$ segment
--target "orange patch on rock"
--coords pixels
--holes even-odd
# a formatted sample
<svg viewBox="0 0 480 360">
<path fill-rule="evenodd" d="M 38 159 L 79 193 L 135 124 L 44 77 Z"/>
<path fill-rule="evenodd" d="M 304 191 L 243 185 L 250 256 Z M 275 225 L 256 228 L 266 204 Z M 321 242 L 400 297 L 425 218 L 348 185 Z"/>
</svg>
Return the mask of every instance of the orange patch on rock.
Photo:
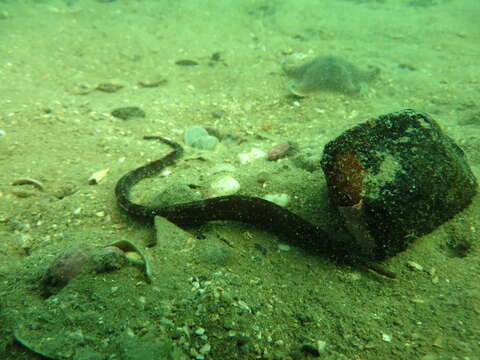
<svg viewBox="0 0 480 360">
<path fill-rule="evenodd" d="M 326 171 L 328 185 L 330 194 L 338 206 L 352 206 L 359 203 L 363 195 L 363 181 L 366 171 L 361 162 L 358 156 L 353 153 L 344 153 L 340 154 L 337 154 Z"/>
</svg>

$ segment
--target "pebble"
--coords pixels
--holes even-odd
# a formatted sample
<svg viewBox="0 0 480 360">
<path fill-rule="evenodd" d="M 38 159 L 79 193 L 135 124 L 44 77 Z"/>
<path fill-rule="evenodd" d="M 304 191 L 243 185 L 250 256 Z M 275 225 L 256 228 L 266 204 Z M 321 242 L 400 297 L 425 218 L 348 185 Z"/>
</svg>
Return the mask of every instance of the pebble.
<svg viewBox="0 0 480 360">
<path fill-rule="evenodd" d="M 219 178 L 212 183 L 211 182 L 210 188 L 212 195 L 216 196 L 220 196 L 231 195 L 239 191 L 240 189 L 240 184 L 236 179 L 232 177 L 227 175 Z"/>
<path fill-rule="evenodd" d="M 203 328 L 199 328 L 195 330 L 195 334 L 199 336 L 201 336 L 205 334 L 205 329 Z"/>
<path fill-rule="evenodd" d="M 393 340 L 392 339 L 391 335 L 385 334 L 387 333 L 382 333 L 382 340 L 386 342 L 390 342 L 389 343 Z"/>
<path fill-rule="evenodd" d="M 167 84 L 168 80 L 165 78 L 161 76 L 157 76 L 155 77 L 149 78 L 138 81 L 138 85 L 141 87 L 146 88 L 153 88 L 161 86 Z"/>
<path fill-rule="evenodd" d="M 290 148 L 290 146 L 289 142 L 283 142 L 278 144 L 277 144 L 270 148 L 267 153 L 267 159 L 270 161 L 275 161 L 286 156 Z"/>
<path fill-rule="evenodd" d="M 136 106 L 130 106 L 128 107 L 121 107 L 116 109 L 111 112 L 111 115 L 117 118 L 119 118 L 123 120 L 127 120 L 133 118 L 145 118 L 146 116 L 145 112 L 140 108 Z"/>
<path fill-rule="evenodd" d="M 78 246 L 67 250 L 66 250 L 54 259 L 47 270 L 42 279 L 42 286 L 44 293 L 48 296 L 58 292 L 62 288 L 71 280 L 82 272 L 88 265 L 93 249 L 91 246 Z"/>
<path fill-rule="evenodd" d="M 123 88 L 124 88 L 124 84 L 117 82 L 104 82 L 106 83 L 101 83 L 96 86 L 96 90 L 109 93 L 113 93 L 118 91 Z"/>
</svg>

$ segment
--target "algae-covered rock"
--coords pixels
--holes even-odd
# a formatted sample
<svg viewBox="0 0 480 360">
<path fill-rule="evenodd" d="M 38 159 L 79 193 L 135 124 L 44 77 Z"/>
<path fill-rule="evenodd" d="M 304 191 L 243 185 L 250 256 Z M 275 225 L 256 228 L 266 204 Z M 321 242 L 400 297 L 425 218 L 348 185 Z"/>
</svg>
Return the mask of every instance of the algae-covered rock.
<svg viewBox="0 0 480 360">
<path fill-rule="evenodd" d="M 321 164 L 326 177 L 329 195 L 338 208 L 348 229 L 354 237 L 361 253 L 371 258 L 383 259 L 404 250 L 410 242 L 431 231 L 466 207 L 477 192 L 477 182 L 461 150 L 450 137 L 444 134 L 437 123 L 429 115 L 411 110 L 406 110 L 374 118 L 354 127 L 326 145 Z"/>
<path fill-rule="evenodd" d="M 203 127 L 199 126 L 193 126 L 185 131 L 184 136 L 184 141 L 186 145 L 200 149 L 205 150 L 213 150 L 217 146 L 219 142 L 218 138 L 209 134 L 207 130 Z"/>
</svg>

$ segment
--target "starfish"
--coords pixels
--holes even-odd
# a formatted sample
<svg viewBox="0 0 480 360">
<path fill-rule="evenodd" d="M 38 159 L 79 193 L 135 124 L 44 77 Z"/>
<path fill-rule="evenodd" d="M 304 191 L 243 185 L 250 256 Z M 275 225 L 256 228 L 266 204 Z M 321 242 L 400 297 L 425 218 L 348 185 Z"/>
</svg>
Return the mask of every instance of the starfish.
<svg viewBox="0 0 480 360">
<path fill-rule="evenodd" d="M 375 68 L 368 70 L 361 70 L 346 60 L 342 58 L 334 56 L 318 56 L 308 62 L 299 65 L 283 64 L 283 69 L 286 74 L 291 80 L 288 84 L 288 88 L 294 95 L 302 97 L 317 91 L 324 90 L 344 93 L 350 95 L 359 93 L 367 88 L 367 83 L 375 78 L 379 73 L 381 69 Z"/>
</svg>

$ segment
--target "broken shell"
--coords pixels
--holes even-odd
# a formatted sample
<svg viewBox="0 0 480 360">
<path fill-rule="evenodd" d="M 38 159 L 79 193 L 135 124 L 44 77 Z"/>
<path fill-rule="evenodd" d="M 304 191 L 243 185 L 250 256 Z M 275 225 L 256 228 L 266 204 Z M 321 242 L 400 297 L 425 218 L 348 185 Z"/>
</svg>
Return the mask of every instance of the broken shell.
<svg viewBox="0 0 480 360">
<path fill-rule="evenodd" d="M 38 190 L 43 191 L 45 190 L 45 188 L 43 184 L 41 182 L 34 179 L 28 178 L 21 178 L 23 179 L 18 179 L 12 182 L 11 185 L 17 186 L 18 185 L 31 185 L 38 189 Z"/>
<path fill-rule="evenodd" d="M 150 284 L 152 280 L 152 274 L 151 267 L 150 263 L 144 254 L 139 249 L 136 245 L 129 241 L 125 240 L 120 240 L 108 245 L 110 247 L 116 247 L 126 253 L 132 252 L 136 253 L 140 256 L 143 261 L 143 264 L 137 264 L 136 262 L 132 262 L 132 265 L 140 266 L 145 274 L 146 280 Z"/>
</svg>

